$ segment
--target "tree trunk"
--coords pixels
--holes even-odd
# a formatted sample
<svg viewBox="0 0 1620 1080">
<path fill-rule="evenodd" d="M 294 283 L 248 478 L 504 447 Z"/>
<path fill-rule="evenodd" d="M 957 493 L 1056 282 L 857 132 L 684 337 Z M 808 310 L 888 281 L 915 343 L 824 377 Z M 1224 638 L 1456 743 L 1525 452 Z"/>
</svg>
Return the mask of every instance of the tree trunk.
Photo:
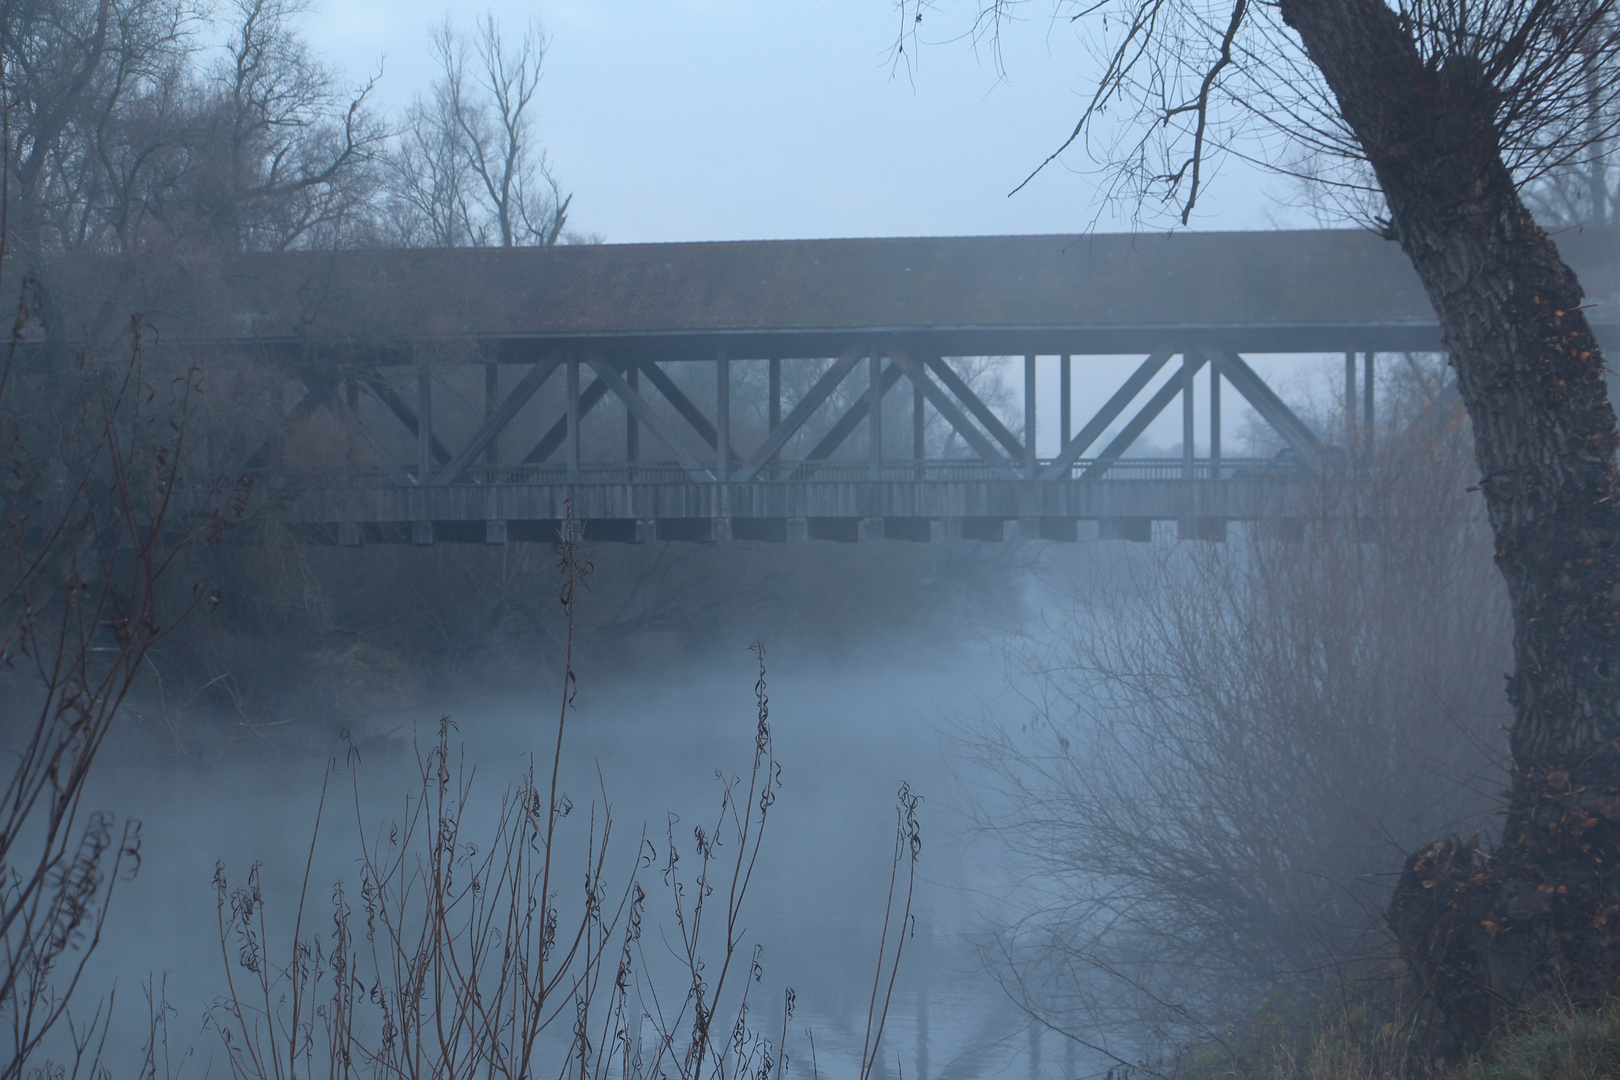
<svg viewBox="0 0 1620 1080">
<path fill-rule="evenodd" d="M 1615 453 L 1620 437 L 1605 388 L 1603 356 L 1581 308 L 1583 289 L 1525 208 L 1502 158 L 1496 127 L 1496 96 L 1477 61 L 1464 57 L 1427 65 L 1399 17 L 1379 0 L 1282 0 L 1281 12 L 1322 72 L 1377 175 L 1391 213 L 1389 232 L 1410 258 L 1437 312 L 1458 386 L 1472 422 L 1484 495 L 1514 616 L 1512 783 L 1504 836 L 1489 860 L 1469 844 L 1444 840 L 1410 858 L 1389 911 L 1392 926 L 1422 991 L 1438 1053 L 1472 1050 L 1518 1004 L 1548 991 L 1595 999 L 1611 992 L 1620 961 L 1620 750 L 1620 478 Z"/>
</svg>

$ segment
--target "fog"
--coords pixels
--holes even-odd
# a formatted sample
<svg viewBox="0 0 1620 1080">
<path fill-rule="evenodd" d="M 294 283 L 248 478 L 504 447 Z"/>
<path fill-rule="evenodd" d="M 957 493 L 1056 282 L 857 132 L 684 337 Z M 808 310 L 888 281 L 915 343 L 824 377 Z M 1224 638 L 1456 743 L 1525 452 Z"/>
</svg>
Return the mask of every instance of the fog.
<svg viewBox="0 0 1620 1080">
<path fill-rule="evenodd" d="M 533 1067 L 490 1059 L 462 1072 L 594 1080 L 1077 1078 L 1220 1056 L 1327 1015 L 1391 959 L 1378 914 L 1404 849 L 1495 809 L 1508 621 L 1475 488 L 1470 443 L 1423 289 L 1393 247 L 1362 232 L 1320 230 L 1297 182 L 1250 167 L 1239 135 L 1185 228 L 1117 195 L 1077 145 L 1019 187 L 1069 133 L 1095 44 L 1055 20 L 992 40 L 957 11 L 898 28 L 886 0 L 572 3 L 442 13 L 431 3 L 134 0 L 113 34 L 91 0 L 18 0 L 0 13 L 44 62 L 12 67 L 0 292 L 17 312 L 0 388 L 0 741 L 18 775 L 0 815 L 0 978 L 0 1026 L 21 1033 L 72 995 L 72 1010 L 0 1080 L 292 1079 L 321 1071 L 327 1031 L 332 1075 L 449 1075 L 449 1060 L 411 1070 L 383 1064 L 419 1030 L 544 1013 Z M 389 920 L 439 904 L 418 941 Z M 1612 277 L 1603 237 L 1569 245 Z M 262 1035 L 299 1063 L 249 1062 Z M 109 820 L 138 822 L 140 845 L 117 845 Z"/>
<path fill-rule="evenodd" d="M 796 1068 L 809 1069 L 812 1036 L 821 1068 L 837 1076 L 857 1070 L 894 846 L 896 788 L 904 780 L 923 796 L 924 843 L 915 930 L 902 969 L 881 1065 L 893 1075 L 977 1076 L 1027 1068 L 1027 1022 L 984 971 L 974 947 L 997 916 L 1001 889 L 994 868 L 975 847 L 960 797 L 974 770 L 957 745 L 958 724 L 982 707 L 1012 710 L 998 637 L 940 635 L 930 642 L 913 630 L 830 657 L 801 650 L 767 652 L 770 721 L 783 782 L 745 910 L 748 948 L 763 945 L 764 980 L 756 1008 L 769 1031 L 785 985 L 794 987 L 799 1007 L 788 1039 Z M 222 1050 L 202 1020 L 226 986 L 212 881 L 218 861 L 236 885 L 261 861 L 270 925 L 289 937 L 327 762 L 320 756 L 238 747 L 215 761 L 179 761 L 132 740 L 115 743 L 99 767 L 94 803 L 142 820 L 142 871 L 122 886 L 87 985 L 117 983 L 118 1015 L 107 1044 L 114 1076 L 136 1072 L 148 1031 L 141 985 L 151 975 L 166 982 L 172 1048 L 195 1044 L 199 1068 L 219 1072 Z M 702 662 L 655 678 L 614 676 L 612 662 L 588 662 L 565 738 L 562 787 L 574 805 L 570 827 L 609 802 L 622 863 L 643 831 L 662 849 L 673 812 L 676 843 L 690 848 L 692 826 L 712 822 L 722 790 L 714 771 L 746 775 L 755 733 L 755 655 L 739 643 Z M 360 814 L 369 829 L 399 812 L 417 781 L 417 742 L 431 743 L 440 712 L 455 720 L 454 743 L 478 769 L 478 823 L 487 825 L 495 796 L 521 773 L 532 754 L 544 765 L 558 720 L 557 692 L 489 693 L 464 685 L 435 700 L 375 718 L 353 764 L 340 746 L 309 882 L 309 919 L 326 920 L 333 883 L 342 877 L 356 893 L 354 772 L 359 774 Z M 672 937 L 671 913 L 653 902 L 646 921 Z M 919 1009 L 928 1012 L 926 1049 L 919 1041 Z"/>
</svg>

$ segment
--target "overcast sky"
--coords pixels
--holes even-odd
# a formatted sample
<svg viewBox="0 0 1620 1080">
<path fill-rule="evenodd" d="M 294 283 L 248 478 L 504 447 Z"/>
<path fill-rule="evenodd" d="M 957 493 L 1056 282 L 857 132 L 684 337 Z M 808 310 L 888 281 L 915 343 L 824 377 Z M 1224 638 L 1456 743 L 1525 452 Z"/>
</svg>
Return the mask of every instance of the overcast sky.
<svg viewBox="0 0 1620 1080">
<path fill-rule="evenodd" d="M 1097 183 L 1082 155 L 1048 170 L 1016 196 L 1008 194 L 1069 133 L 1091 64 L 1083 44 L 1037 0 L 1006 42 L 1004 79 L 986 50 L 957 36 L 971 0 L 924 23 L 933 44 L 919 51 L 910 70 L 892 55 L 900 21 L 891 0 L 552 0 L 542 5 L 504 0 L 450 9 L 455 24 L 468 31 L 487 9 L 513 34 L 538 14 L 551 37 L 537 121 L 557 174 L 575 198 L 572 225 L 616 242 L 852 236 L 1071 232 L 1131 228 L 1128 216 L 1100 214 Z M 400 105 L 427 86 L 434 73 L 427 46 L 429 27 L 448 13 L 444 0 L 317 0 L 307 22 L 312 44 L 354 79 L 383 64 L 379 103 Z M 1216 178 L 1195 228 L 1264 228 L 1309 224 L 1273 196 L 1288 193 L 1287 182 L 1229 166 Z"/>
<path fill-rule="evenodd" d="M 1004 39 L 1004 76 L 989 53 L 961 34 L 973 0 L 958 0 L 956 26 L 944 11 L 924 24 L 929 44 L 907 65 L 894 62 L 899 19 L 891 0 L 552 0 L 542 5 L 502 0 L 447 10 L 455 25 L 469 33 L 488 10 L 513 34 L 538 14 L 550 38 L 537 122 L 557 176 L 574 197 L 570 226 L 618 242 L 1105 231 L 1168 227 L 1164 214 L 1141 221 L 1101 205 L 1093 166 L 1079 153 L 1047 170 L 1016 195 L 1008 194 L 1070 133 L 1092 67 L 1085 44 L 1039 0 L 1025 6 L 1030 18 Z M 428 49 L 430 27 L 448 14 L 444 0 L 316 0 L 305 27 L 313 46 L 352 79 L 383 67 L 376 103 L 394 109 L 427 87 L 436 73 Z M 1193 229 L 1313 227 L 1305 214 L 1286 205 L 1289 182 L 1229 162 L 1214 176 Z M 1140 360 L 1089 358 L 1076 384 L 1076 415 L 1088 416 Z M 1321 395 L 1320 364 L 1267 356 L 1256 361 L 1277 388 L 1292 400 Z M 1058 401 L 1048 392 L 1041 396 L 1041 453 L 1055 453 Z M 1145 441 L 1167 446 L 1180 442 L 1179 410 L 1171 409 L 1146 431 Z M 1056 380 L 1055 360 L 1046 359 L 1041 379 Z M 1197 397 L 1207 402 L 1207 378 L 1200 376 Z"/>
</svg>

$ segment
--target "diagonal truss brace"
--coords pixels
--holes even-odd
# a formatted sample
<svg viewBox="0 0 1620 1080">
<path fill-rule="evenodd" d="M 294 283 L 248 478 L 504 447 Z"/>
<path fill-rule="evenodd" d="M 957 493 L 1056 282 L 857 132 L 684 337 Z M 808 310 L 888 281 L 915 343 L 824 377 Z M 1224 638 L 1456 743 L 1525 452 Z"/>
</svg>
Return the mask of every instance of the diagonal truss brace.
<svg viewBox="0 0 1620 1080">
<path fill-rule="evenodd" d="M 870 412 L 870 395 L 864 392 L 805 457 L 806 461 L 825 461 L 853 433 Z M 891 362 L 882 372 L 879 378 L 880 395 L 886 395 L 899 381 L 902 371 Z"/>
<path fill-rule="evenodd" d="M 563 361 L 561 357 L 554 356 L 542 360 L 531 367 L 498 408 L 484 423 L 441 473 L 431 480 L 432 485 L 441 486 L 458 482 L 468 468 L 527 403 Z"/>
<path fill-rule="evenodd" d="M 1216 369 L 1283 438 L 1313 473 L 1321 470 L 1321 442 L 1314 433 L 1276 394 L 1238 354 L 1223 350 L 1216 354 Z"/>
<path fill-rule="evenodd" d="M 521 460 L 520 464 L 529 465 L 543 463 L 563 444 L 568 432 L 569 418 L 565 408 L 564 414 L 547 431 L 531 450 Z M 592 382 L 580 393 L 578 414 L 581 422 L 606 396 L 608 387 L 600 378 L 593 378 Z"/>
<path fill-rule="evenodd" d="M 928 374 L 928 369 L 933 364 L 916 361 L 898 350 L 892 357 L 893 362 L 923 393 L 936 410 L 982 457 L 1007 479 L 1019 479 L 1018 474 L 1011 461 L 1004 457 L 984 434 L 968 420 L 961 410 Z"/>
<path fill-rule="evenodd" d="M 682 444 L 657 413 L 627 382 L 621 374 L 602 358 L 593 355 L 588 358 L 588 362 L 597 375 L 650 432 L 667 446 L 694 481 L 713 482 L 715 478 Z"/>
<path fill-rule="evenodd" d="M 419 437 L 419 420 L 416 414 L 395 391 L 380 379 L 367 379 L 364 383 L 381 402 L 400 420 L 413 436 Z M 452 457 L 450 452 L 439 439 L 430 433 L 430 443 L 432 456 L 438 463 L 448 463 Z"/>
<path fill-rule="evenodd" d="M 1181 374 L 1168 380 L 1149 400 L 1108 445 L 1093 464 L 1082 473 L 1081 480 L 1100 479 L 1173 399 L 1180 395 L 1191 376 L 1203 367 L 1208 359 L 1202 352 L 1183 353 L 1183 366 Z"/>
<path fill-rule="evenodd" d="M 861 356 L 861 350 L 850 350 L 844 354 L 825 372 L 749 459 L 733 475 L 735 482 L 751 481 L 770 459 L 779 452 L 831 395 L 858 363 Z"/>
<path fill-rule="evenodd" d="M 959 375 L 940 356 L 928 357 L 926 364 L 984 427 L 1007 451 L 1013 461 L 1024 461 L 1025 449 L 1022 441 L 1015 437 Z"/>
<path fill-rule="evenodd" d="M 654 386 L 698 434 L 708 446 L 718 452 L 719 444 L 717 428 L 655 362 L 649 360 L 633 361 Z M 734 462 L 740 459 L 733 449 L 730 456 Z"/>
<path fill-rule="evenodd" d="M 1074 464 L 1084 453 L 1124 411 L 1139 393 L 1173 355 L 1168 349 L 1152 353 L 1108 401 L 1064 447 L 1061 454 L 1041 475 L 1044 480 L 1067 479 Z"/>
</svg>

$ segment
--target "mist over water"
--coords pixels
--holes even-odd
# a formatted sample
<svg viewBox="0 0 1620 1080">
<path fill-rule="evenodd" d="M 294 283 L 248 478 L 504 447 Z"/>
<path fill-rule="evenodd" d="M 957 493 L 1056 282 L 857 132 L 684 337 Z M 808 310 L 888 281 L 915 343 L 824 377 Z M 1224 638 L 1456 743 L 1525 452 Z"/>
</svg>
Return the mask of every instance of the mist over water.
<svg viewBox="0 0 1620 1080">
<path fill-rule="evenodd" d="M 984 971 L 972 944 L 983 932 L 995 881 L 959 815 L 961 785 L 973 779 L 951 738 L 958 717 L 1010 706 L 997 636 L 970 640 L 918 631 L 887 635 L 831 656 L 767 649 L 770 721 L 782 783 L 744 909 L 745 954 L 762 946 L 763 981 L 753 992 L 754 1022 L 776 1039 L 784 987 L 793 986 L 799 1005 L 787 1039 L 794 1068 L 811 1069 L 811 1038 L 818 1068 L 836 1074 L 856 1071 L 872 988 L 895 841 L 897 788 L 903 780 L 922 795 L 924 849 L 910 935 L 883 1042 L 882 1071 L 951 1077 L 1007 1068 L 1027 1048 L 1026 1021 Z M 213 876 L 220 862 L 233 889 L 260 863 L 272 959 L 287 952 L 306 860 L 311 860 L 303 932 L 329 929 L 334 882 L 342 878 L 351 904 L 359 892 L 357 815 L 370 836 L 400 817 L 419 783 L 417 753 L 431 746 L 441 714 L 452 719 L 451 743 L 478 774 L 462 837 L 478 843 L 492 825 L 501 795 L 530 764 L 548 770 L 560 703 L 554 686 L 527 692 L 466 686 L 443 698 L 373 718 L 356 766 L 337 739 L 318 842 L 310 843 L 327 763 L 322 757 L 243 747 L 214 762 L 187 761 L 126 746 L 98 761 L 95 804 L 143 821 L 142 871 L 121 889 L 86 984 L 119 988 L 107 1059 L 116 1076 L 137 1070 L 149 1023 L 141 984 L 151 976 L 166 982 L 171 1057 L 195 1045 L 198 1066 L 223 1067 L 222 1048 L 203 1016 L 225 991 L 225 963 L 238 964 L 233 941 L 221 956 Z M 695 825 L 712 831 L 723 793 L 717 771 L 747 779 L 755 739 L 757 658 L 740 644 L 661 675 L 615 673 L 612 657 L 580 656 L 581 681 L 564 740 L 561 788 L 575 808 L 563 824 L 564 865 L 563 904 L 573 898 L 587 830 L 602 828 L 605 791 L 613 828 L 612 881 L 624 879 L 644 837 L 661 854 L 672 841 L 690 857 Z M 668 906 L 649 882 L 648 936 L 676 940 Z"/>
</svg>

